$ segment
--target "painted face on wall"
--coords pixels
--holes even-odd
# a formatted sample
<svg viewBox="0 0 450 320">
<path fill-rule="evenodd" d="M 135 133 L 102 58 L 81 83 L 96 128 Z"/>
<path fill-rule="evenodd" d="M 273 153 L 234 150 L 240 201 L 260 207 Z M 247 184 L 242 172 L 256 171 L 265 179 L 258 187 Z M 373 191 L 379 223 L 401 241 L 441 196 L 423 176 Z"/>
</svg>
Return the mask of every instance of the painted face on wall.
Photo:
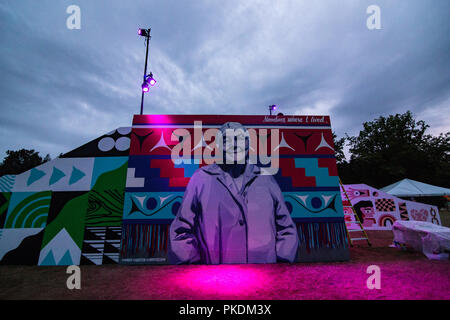
<svg viewBox="0 0 450 320">
<path fill-rule="evenodd" d="M 229 164 L 244 164 L 248 154 L 249 150 L 249 136 L 248 132 L 245 127 L 241 124 L 236 122 L 228 122 L 223 125 L 220 129 L 222 136 L 223 147 L 224 163 Z"/>
<path fill-rule="evenodd" d="M 372 207 L 363 207 L 362 206 L 361 211 L 363 215 L 363 226 L 366 227 L 370 227 L 375 224 L 376 224 L 376 221 L 374 217 L 375 213 L 374 208 Z"/>
</svg>

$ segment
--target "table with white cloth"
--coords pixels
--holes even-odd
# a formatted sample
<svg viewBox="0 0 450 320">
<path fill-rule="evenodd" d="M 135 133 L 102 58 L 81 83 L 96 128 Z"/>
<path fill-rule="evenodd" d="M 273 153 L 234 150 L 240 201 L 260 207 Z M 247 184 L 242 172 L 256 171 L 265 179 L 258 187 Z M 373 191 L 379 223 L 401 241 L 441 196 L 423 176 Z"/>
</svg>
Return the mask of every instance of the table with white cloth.
<svg viewBox="0 0 450 320">
<path fill-rule="evenodd" d="M 396 220 L 392 228 L 394 235 L 394 243 L 396 246 L 410 248 L 423 253 L 428 259 L 448 260 L 450 251 L 450 228 L 445 227 L 428 222 L 418 221 L 404 221 Z"/>
</svg>

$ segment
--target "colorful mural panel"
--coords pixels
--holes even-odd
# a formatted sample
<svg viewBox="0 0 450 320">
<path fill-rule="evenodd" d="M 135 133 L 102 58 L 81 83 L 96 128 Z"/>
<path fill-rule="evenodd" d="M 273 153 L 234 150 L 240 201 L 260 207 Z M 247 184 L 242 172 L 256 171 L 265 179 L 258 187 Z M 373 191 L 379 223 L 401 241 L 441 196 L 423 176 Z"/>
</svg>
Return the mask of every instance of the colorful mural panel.
<svg viewBox="0 0 450 320">
<path fill-rule="evenodd" d="M 170 115 L 134 116 L 132 127 L 118 128 L 51 161 L 20 174 L 0 177 L 0 264 L 26 264 L 47 266 L 81 264 L 132 263 L 167 264 L 170 247 L 170 226 L 180 210 L 187 187 L 196 171 L 206 167 L 216 159 L 215 135 L 210 129 L 218 129 L 224 122 L 239 122 L 249 130 L 250 156 L 263 175 L 272 175 L 281 192 L 279 206 L 291 219 L 299 240 L 297 261 L 346 260 L 348 256 L 342 202 L 339 196 L 339 185 L 329 116 L 278 116 Z M 389 204 L 379 203 L 386 214 L 394 215 Z M 427 210 L 427 218 L 439 220 L 438 212 Z M 420 210 L 413 214 L 420 219 L 424 214 Z M 178 147 L 178 158 L 173 160 L 172 154 Z M 199 131 L 194 125 L 200 121 L 203 125 Z M 260 195 L 262 188 L 253 191 Z M 396 205 L 395 210 L 405 207 Z M 228 215 L 230 209 L 223 208 Z"/>
<path fill-rule="evenodd" d="M 363 223 L 364 228 L 370 230 L 391 230 L 393 223 L 397 220 L 405 220 L 428 221 L 440 225 L 441 223 L 437 207 L 421 203 L 401 199 L 364 184 L 355 184 L 351 185 L 344 185 L 346 192 L 359 218 Z M 341 196 L 345 203 L 346 198 L 345 195 L 342 191 Z M 430 212 L 433 212 L 433 216 L 431 216 Z"/>
<path fill-rule="evenodd" d="M 127 173 L 122 235 L 122 263 L 168 263 L 167 252 L 158 247 L 166 241 L 164 231 L 180 210 L 184 194 L 191 178 L 195 172 L 209 164 L 208 160 L 216 157 L 215 133 L 211 133 L 211 129 L 218 129 L 224 122 L 239 122 L 249 131 L 250 156 L 261 169 L 270 171 L 276 162 L 278 167 L 273 176 L 282 193 L 284 205 L 294 222 L 302 227 L 297 229 L 303 239 L 312 235 L 309 228 L 319 228 L 325 235 L 332 231 L 334 235 L 341 234 L 340 238 L 323 236 L 323 241 L 307 247 L 315 252 L 313 261 L 326 260 L 325 254 L 321 254 L 321 250 L 334 247 L 343 249 L 331 259 L 349 259 L 345 231 L 342 235 L 339 230 L 345 230 L 342 201 L 340 197 L 339 181 L 334 153 L 332 134 L 328 117 L 300 116 L 294 117 L 234 116 L 156 116 L 134 116 Z M 179 148 L 179 161 L 174 163 L 173 152 Z M 302 247 L 299 251 L 304 255 L 311 253 Z M 149 246 L 155 250 L 148 251 Z M 201 128 L 197 125 L 201 121 Z"/>
</svg>

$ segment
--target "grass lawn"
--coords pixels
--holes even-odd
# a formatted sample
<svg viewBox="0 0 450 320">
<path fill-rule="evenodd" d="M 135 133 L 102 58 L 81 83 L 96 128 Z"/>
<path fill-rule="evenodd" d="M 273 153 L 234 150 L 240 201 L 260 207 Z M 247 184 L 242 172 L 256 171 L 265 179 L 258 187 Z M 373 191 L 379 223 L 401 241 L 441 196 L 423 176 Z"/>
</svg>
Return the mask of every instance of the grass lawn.
<svg viewBox="0 0 450 320">
<path fill-rule="evenodd" d="M 68 275 L 65 267 L 7 266 L 0 266 L 0 299 L 264 299 L 433 299 L 450 299 L 450 261 L 431 261 L 420 253 L 407 252 L 388 247 L 392 242 L 392 231 L 369 231 L 369 236 L 373 243 L 372 247 L 359 246 L 351 249 L 351 260 L 346 262 L 248 265 L 188 266 L 130 266 L 116 265 L 94 266 L 81 266 L 81 290 L 67 290 L 66 283 Z M 366 271 L 369 265 L 378 265 L 381 270 L 381 289 L 369 290 L 365 284 L 369 275 Z"/>
</svg>

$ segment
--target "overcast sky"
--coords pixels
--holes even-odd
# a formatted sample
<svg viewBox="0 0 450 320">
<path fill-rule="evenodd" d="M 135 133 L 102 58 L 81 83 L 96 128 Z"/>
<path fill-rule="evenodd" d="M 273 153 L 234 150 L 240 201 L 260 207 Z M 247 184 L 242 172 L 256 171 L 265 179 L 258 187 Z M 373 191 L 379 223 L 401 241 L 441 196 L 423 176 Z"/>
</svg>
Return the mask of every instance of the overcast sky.
<svg viewBox="0 0 450 320">
<path fill-rule="evenodd" d="M 140 88 L 144 66 L 145 50 L 144 40 L 136 34 L 138 27 L 152 27 L 149 56 L 149 67 L 158 82 L 146 96 L 144 113 L 149 114 L 181 114 L 186 113 L 209 114 L 267 114 L 267 105 L 277 104 L 283 114 L 330 114 L 334 131 L 340 136 L 357 134 L 362 128 L 362 122 L 409 110 L 429 124 L 433 134 L 450 131 L 450 0 L 394 0 L 385 1 L 329 0 L 303 1 L 197 0 L 187 1 L 45 0 L 35 1 L 1 0 L 0 5 L 0 108 L 0 162 L 8 149 L 32 148 L 44 155 L 48 153 L 54 158 L 120 126 L 130 126 L 134 113 L 139 113 L 141 92 Z M 74 4 L 81 8 L 81 30 L 71 30 L 66 27 L 67 7 Z M 381 30 L 369 30 L 366 25 L 368 5 L 377 4 L 381 10 Z"/>
</svg>

